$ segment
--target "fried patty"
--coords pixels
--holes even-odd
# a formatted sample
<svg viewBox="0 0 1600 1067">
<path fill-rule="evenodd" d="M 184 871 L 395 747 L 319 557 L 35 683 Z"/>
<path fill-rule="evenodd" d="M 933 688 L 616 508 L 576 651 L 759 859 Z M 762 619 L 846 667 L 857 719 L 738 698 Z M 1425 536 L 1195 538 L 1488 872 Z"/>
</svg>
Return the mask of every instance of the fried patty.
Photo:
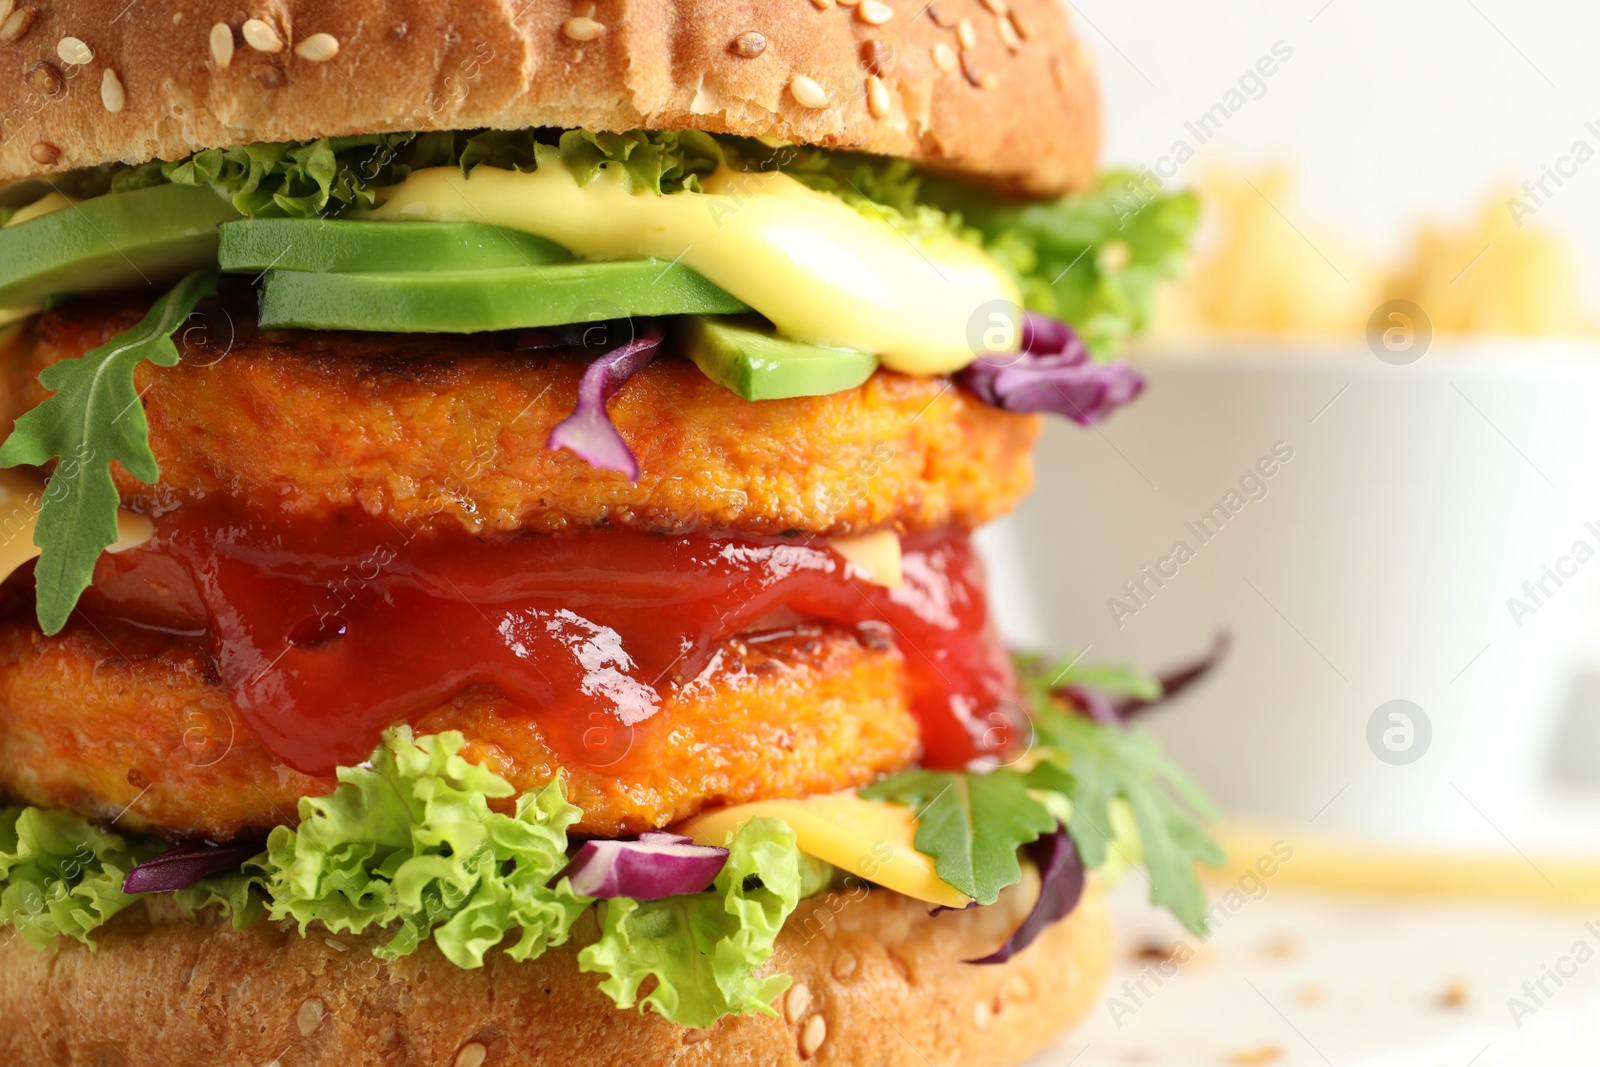
<svg viewBox="0 0 1600 1067">
<path fill-rule="evenodd" d="M 709 380 L 668 342 L 652 364 L 625 385 L 608 406 L 613 420 L 641 463 L 639 481 L 591 467 L 573 453 L 545 448 L 551 429 L 572 411 L 586 360 L 576 353 L 528 349 L 526 334 L 426 335 L 258 330 L 248 306 L 225 301 L 176 335 L 185 361 L 171 370 L 144 363 L 136 374 L 162 479 L 151 488 L 117 471 L 125 502 L 147 512 L 221 493 L 240 504 L 316 518 L 353 506 L 401 520 L 410 528 L 451 521 L 475 533 L 610 524 L 675 534 L 696 531 L 851 533 L 889 525 L 905 531 L 976 526 L 1009 510 L 1029 488 L 1037 418 L 997 411 L 945 380 L 880 371 L 861 387 L 825 397 L 749 402 Z M 0 432 L 47 395 L 35 380 L 39 369 L 89 350 L 138 320 L 140 305 L 100 307 L 78 302 L 44 314 L 6 358 Z"/>
<path fill-rule="evenodd" d="M 585 812 L 575 831 L 614 837 L 666 825 L 718 804 L 829 792 L 855 786 L 911 764 L 920 750 L 901 653 L 869 632 L 809 626 L 761 637 L 735 637 L 723 643 L 698 678 L 664 690 L 661 711 L 631 728 L 555 720 L 518 709 L 494 688 L 474 687 L 413 723 L 419 734 L 459 729 L 469 741 L 463 753 L 526 791 L 565 771 L 569 798 Z M 260 836 L 277 823 L 295 824 L 297 797 L 331 791 L 334 780 L 306 776 L 275 762 L 247 733 L 205 653 L 167 635 L 75 623 L 57 637 L 46 637 L 25 616 L 0 625 L 0 793 L 13 800 L 76 812 L 128 829 L 215 840 Z"/>
</svg>

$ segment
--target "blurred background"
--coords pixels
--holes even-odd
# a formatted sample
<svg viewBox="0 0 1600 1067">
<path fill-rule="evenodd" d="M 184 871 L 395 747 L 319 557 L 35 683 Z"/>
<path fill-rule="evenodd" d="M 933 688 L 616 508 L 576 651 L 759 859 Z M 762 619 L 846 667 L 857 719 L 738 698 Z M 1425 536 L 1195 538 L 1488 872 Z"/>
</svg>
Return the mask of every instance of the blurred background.
<svg viewBox="0 0 1600 1067">
<path fill-rule="evenodd" d="M 1147 722 L 1221 803 L 1232 868 L 1216 876 L 1212 936 L 1194 940 L 1142 906 L 1144 885 L 1118 887 L 1124 956 L 1103 1010 L 1047 1063 L 1452 1064 L 1589 1064 L 1600 1054 L 1600 481 L 1600 70 L 1591 60 L 1600 8 L 1574 2 L 1490 0 L 1231 2 L 1074 0 L 1078 29 L 1098 57 L 1105 97 L 1106 161 L 1203 194 L 1205 218 L 1192 277 L 1164 296 L 1162 322 L 1129 356 L 1150 381 L 1146 396 L 1093 431 L 1052 423 L 1038 458 L 1039 489 L 1018 514 L 984 535 L 1007 636 L 1059 655 L 1160 669 L 1196 658 L 1221 629 L 1233 638 L 1228 660 L 1202 685 Z"/>
</svg>

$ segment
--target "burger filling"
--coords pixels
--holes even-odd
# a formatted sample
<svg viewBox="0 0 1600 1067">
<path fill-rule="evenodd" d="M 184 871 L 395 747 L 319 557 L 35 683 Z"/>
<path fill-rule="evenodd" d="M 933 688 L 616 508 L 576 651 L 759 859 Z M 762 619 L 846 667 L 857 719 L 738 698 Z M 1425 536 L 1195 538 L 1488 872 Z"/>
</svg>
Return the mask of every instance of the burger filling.
<svg viewBox="0 0 1600 1067">
<path fill-rule="evenodd" d="M 0 815 L 0 918 L 40 945 L 93 930 L 150 892 L 248 924 L 263 916 L 333 931 L 388 930 L 380 956 L 410 954 L 427 941 L 464 968 L 499 950 L 524 960 L 568 940 L 580 915 L 597 908 L 600 933 L 577 956 L 613 999 L 695 1027 L 769 1007 L 788 980 L 761 969 L 802 895 L 874 887 L 952 908 L 991 904 L 1032 865 L 1041 883 L 1032 915 L 981 964 L 1006 959 L 1075 905 L 1086 872 L 1144 863 L 1156 898 L 1193 927 L 1204 922 L 1193 862 L 1220 858 L 1194 819 L 1205 803 L 1124 718 L 1164 692 L 1138 673 L 1014 661 L 996 640 L 968 532 L 1025 492 L 1036 411 L 1092 423 L 1139 392 L 1138 375 L 1108 357 L 1143 321 L 1153 282 L 1177 269 L 1194 206 L 1122 175 L 1060 202 L 1023 202 L 896 162 L 696 133 L 535 131 L 357 137 L 204 151 L 182 160 L 99 168 L 0 193 L 0 316 L 6 317 L 0 493 L 10 517 L 0 562 L 0 790 L 19 805 Z"/>
</svg>

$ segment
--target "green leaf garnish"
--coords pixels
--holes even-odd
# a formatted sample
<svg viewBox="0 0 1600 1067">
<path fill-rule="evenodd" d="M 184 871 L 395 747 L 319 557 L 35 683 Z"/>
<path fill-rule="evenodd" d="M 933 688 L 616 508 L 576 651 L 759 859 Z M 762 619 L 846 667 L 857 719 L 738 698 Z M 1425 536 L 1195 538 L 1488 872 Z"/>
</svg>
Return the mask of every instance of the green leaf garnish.
<svg viewBox="0 0 1600 1067">
<path fill-rule="evenodd" d="M 80 595 L 90 583 L 94 566 L 102 551 L 117 540 L 117 513 L 120 501 L 110 470 L 113 461 L 148 485 L 160 476 L 149 442 L 148 424 L 134 382 L 134 371 L 145 359 L 161 367 L 175 366 L 181 357 L 170 337 L 189 316 L 200 300 L 216 292 L 217 275 L 209 270 L 189 274 L 155 304 L 140 323 L 81 357 L 57 362 L 40 373 L 40 382 L 55 394 L 21 418 L 0 449 L 0 467 L 43 464 L 60 459 L 44 494 L 33 542 L 42 550 L 35 568 L 37 618 L 46 635 L 61 631 Z"/>
<path fill-rule="evenodd" d="M 581 810 L 566 801 L 561 779 L 518 796 L 512 816 L 490 810 L 487 800 L 516 794 L 508 781 L 458 755 L 465 738 L 456 731 L 413 739 L 408 727 L 390 730 L 367 767 L 339 767 L 339 786 L 329 796 L 301 799 L 299 828 L 278 827 L 270 834 L 265 864 L 269 917 L 295 919 L 303 932 L 313 920 L 336 932 L 394 925 L 393 937 L 375 952 L 384 959 L 412 954 L 430 935 L 445 957 L 463 968 L 481 967 L 485 954 L 515 928 L 522 934 L 506 951 L 513 959 L 527 960 L 566 940 L 573 923 L 592 901 L 574 894 L 563 879 L 555 888 L 547 885 L 567 863 L 567 829 L 581 817 Z"/>
<path fill-rule="evenodd" d="M 1001 890 L 1021 879 L 1017 850 L 1056 828 L 1057 820 L 1046 805 L 1030 796 L 1027 776 L 1007 768 L 987 773 L 947 772 L 923 770 L 906 771 L 859 791 L 863 798 L 895 801 L 917 808 L 917 826 L 914 843 L 917 850 L 935 859 L 935 871 L 943 881 L 983 904 L 993 903 Z"/>
<path fill-rule="evenodd" d="M 771 957 L 778 932 L 798 902 L 803 877 L 794 832 L 781 820 L 757 816 L 742 825 L 729 844 L 730 856 L 711 888 L 703 893 L 643 901 L 622 898 L 606 901 L 602 937 L 579 953 L 580 970 L 607 974 L 600 987 L 620 1007 L 649 1007 L 680 1026 L 705 1027 L 727 1014 L 777 1014 L 770 1005 L 791 983 L 787 974 L 756 978 L 754 971 Z M 640 1001 L 638 994 L 642 983 L 653 976 L 656 987 Z"/>
</svg>

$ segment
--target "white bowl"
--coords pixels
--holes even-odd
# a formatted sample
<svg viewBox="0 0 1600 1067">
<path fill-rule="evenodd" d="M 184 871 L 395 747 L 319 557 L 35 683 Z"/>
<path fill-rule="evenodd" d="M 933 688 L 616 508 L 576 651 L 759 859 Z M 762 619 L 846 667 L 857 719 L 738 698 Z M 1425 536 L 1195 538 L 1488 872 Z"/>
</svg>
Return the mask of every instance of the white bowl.
<svg viewBox="0 0 1600 1067">
<path fill-rule="evenodd" d="M 1064 654 L 1158 668 L 1202 651 L 1218 626 L 1234 635 L 1232 658 L 1201 690 L 1149 719 L 1170 750 L 1234 814 L 1427 847 L 1600 852 L 1600 477 L 1600 348 L 1584 344 L 1486 339 L 1436 343 L 1423 360 L 1404 366 L 1386 364 L 1363 348 L 1244 349 L 1225 345 L 1134 358 L 1150 385 L 1141 400 L 1092 431 L 1052 420 L 1038 453 L 1038 489 L 1015 516 L 988 535 L 999 610 L 1013 634 Z M 1409 725 L 1391 716 L 1379 707 L 1399 699 L 1422 709 Z M 1544 567 L 1572 572 L 1557 586 Z"/>
</svg>

